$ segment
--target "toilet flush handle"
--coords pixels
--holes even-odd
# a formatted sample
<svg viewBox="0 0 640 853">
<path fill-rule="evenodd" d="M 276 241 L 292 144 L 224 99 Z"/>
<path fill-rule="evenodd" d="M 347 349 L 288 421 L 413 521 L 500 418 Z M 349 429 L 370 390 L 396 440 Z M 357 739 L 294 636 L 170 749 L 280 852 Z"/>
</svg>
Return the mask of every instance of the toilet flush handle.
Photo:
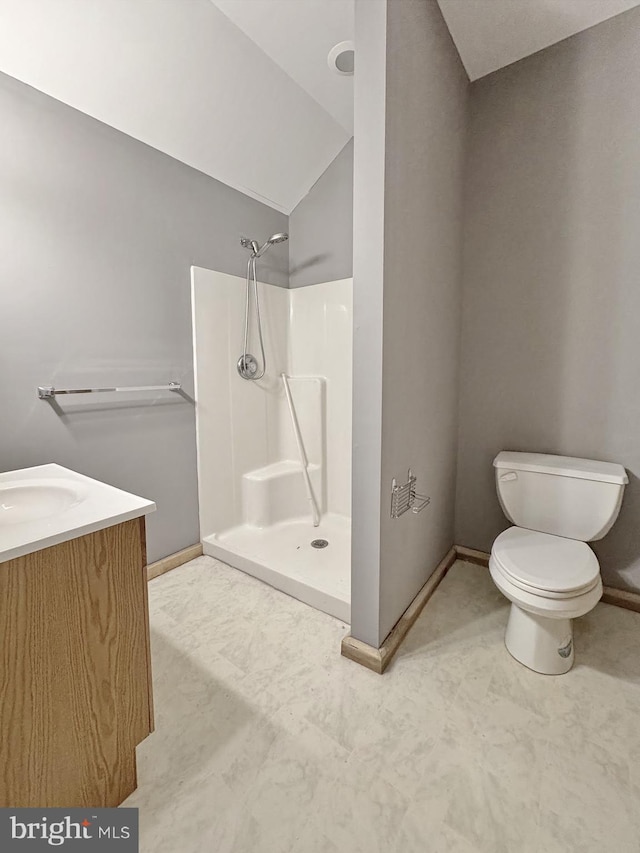
<svg viewBox="0 0 640 853">
<path fill-rule="evenodd" d="M 518 479 L 517 473 L 513 472 L 509 472 L 504 474 L 499 477 L 500 482 L 504 482 L 513 481 Z"/>
</svg>

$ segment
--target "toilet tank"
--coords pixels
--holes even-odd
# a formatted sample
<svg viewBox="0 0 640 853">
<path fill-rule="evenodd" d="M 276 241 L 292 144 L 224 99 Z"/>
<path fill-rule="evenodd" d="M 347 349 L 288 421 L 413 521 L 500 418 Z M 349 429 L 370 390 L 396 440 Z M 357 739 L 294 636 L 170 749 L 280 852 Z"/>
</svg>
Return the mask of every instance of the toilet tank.
<svg viewBox="0 0 640 853">
<path fill-rule="evenodd" d="M 629 481 L 625 469 L 617 464 L 584 459 L 543 454 L 502 451 L 494 460 L 498 496 L 504 513 L 516 526 L 586 542 L 600 539 L 610 530 L 619 513 L 625 485 Z"/>
</svg>

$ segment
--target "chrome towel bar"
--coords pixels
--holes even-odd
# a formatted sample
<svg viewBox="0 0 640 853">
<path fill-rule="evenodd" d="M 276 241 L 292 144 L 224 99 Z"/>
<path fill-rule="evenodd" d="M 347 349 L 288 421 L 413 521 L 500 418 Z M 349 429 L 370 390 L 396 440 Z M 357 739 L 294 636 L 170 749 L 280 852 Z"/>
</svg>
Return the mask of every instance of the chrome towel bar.
<svg viewBox="0 0 640 853">
<path fill-rule="evenodd" d="M 38 386 L 37 393 L 39 399 L 51 399 L 58 395 L 84 394 L 88 394 L 110 392 L 135 392 L 158 391 L 180 391 L 182 387 L 180 382 L 171 381 L 165 385 L 128 386 L 97 388 L 73 389 L 58 389 L 53 386 Z"/>
</svg>

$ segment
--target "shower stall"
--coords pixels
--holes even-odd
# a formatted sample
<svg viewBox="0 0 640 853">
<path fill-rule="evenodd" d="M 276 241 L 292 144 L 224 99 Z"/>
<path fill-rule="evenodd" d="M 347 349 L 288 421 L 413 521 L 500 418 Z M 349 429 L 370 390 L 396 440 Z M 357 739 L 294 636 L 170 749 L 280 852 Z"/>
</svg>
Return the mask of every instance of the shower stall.
<svg viewBox="0 0 640 853">
<path fill-rule="evenodd" d="M 196 402 L 200 528 L 204 552 L 254 576 L 308 604 L 350 622 L 352 279 L 331 281 L 292 290 L 259 282 L 259 258 L 274 244 L 288 238 L 278 233 L 260 247 L 256 241 L 242 237 L 248 255 L 246 279 L 196 267 L 192 268 L 192 300 Z"/>
</svg>

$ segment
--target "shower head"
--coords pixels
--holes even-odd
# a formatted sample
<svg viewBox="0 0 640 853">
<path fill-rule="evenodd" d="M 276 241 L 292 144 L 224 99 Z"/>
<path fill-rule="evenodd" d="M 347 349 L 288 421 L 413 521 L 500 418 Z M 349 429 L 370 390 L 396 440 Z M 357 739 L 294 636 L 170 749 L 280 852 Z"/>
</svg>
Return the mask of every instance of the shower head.
<svg viewBox="0 0 640 853">
<path fill-rule="evenodd" d="M 288 240 L 288 234 L 283 232 L 279 232 L 271 236 L 256 253 L 256 257 L 259 257 L 273 245 L 284 242 Z"/>
<path fill-rule="evenodd" d="M 287 241 L 289 236 L 287 233 L 277 233 L 273 235 L 268 239 L 267 243 L 272 245 L 275 244 Z"/>
<path fill-rule="evenodd" d="M 282 232 L 280 232 L 273 235 L 260 247 L 256 241 L 243 236 L 240 241 L 242 246 L 251 250 L 253 257 L 259 257 L 272 245 L 284 242 L 289 239 L 289 234 Z"/>
</svg>

